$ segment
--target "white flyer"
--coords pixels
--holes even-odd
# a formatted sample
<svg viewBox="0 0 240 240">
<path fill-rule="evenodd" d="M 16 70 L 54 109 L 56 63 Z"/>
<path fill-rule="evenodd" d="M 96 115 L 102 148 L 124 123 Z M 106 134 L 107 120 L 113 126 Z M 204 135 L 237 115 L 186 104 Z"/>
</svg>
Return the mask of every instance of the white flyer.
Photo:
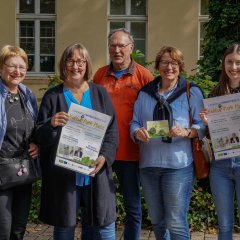
<svg viewBox="0 0 240 240">
<path fill-rule="evenodd" d="M 94 170 L 93 163 L 97 159 L 102 143 L 105 133 L 111 119 L 111 116 L 107 115 L 85 107 L 72 103 L 70 106 L 68 113 L 69 115 L 69 120 L 62 130 L 57 151 L 55 162 L 56 165 L 75 171 L 83 174 L 88 175 Z"/>
<path fill-rule="evenodd" d="M 204 99 L 204 107 L 209 110 L 207 116 L 210 135 L 214 152 L 215 159 L 217 160 L 234 157 L 236 156 L 240 156 L 240 141 L 239 143 L 240 135 L 240 93 L 235 93 L 237 94 L 233 94 L 222 96 L 206 99 Z"/>
</svg>

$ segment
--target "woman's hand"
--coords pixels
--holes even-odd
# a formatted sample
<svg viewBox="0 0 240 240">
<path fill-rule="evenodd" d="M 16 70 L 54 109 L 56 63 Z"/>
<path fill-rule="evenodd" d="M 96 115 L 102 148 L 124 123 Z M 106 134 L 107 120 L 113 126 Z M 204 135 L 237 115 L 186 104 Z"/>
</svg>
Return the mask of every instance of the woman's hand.
<svg viewBox="0 0 240 240">
<path fill-rule="evenodd" d="M 180 127 L 182 126 L 176 125 L 172 127 L 169 132 L 169 137 L 188 137 L 189 135 L 189 131 L 187 129 Z"/>
<path fill-rule="evenodd" d="M 28 152 L 32 159 L 36 159 L 38 157 L 39 149 L 37 145 L 33 143 L 30 143 L 29 146 Z"/>
<path fill-rule="evenodd" d="M 149 141 L 150 140 L 149 135 L 146 129 L 144 128 L 139 128 L 141 129 L 137 129 L 134 133 L 134 137 L 139 140 L 145 142 Z"/>
<path fill-rule="evenodd" d="M 201 119 L 205 125 L 208 125 L 208 121 L 207 117 L 208 111 L 207 109 L 202 109 L 204 110 L 200 111 L 199 115 Z"/>
<path fill-rule="evenodd" d="M 67 113 L 63 112 L 59 112 L 57 113 L 52 117 L 51 122 L 51 126 L 54 128 L 58 126 L 62 126 L 62 127 L 66 125 L 66 124 L 69 119 L 69 117 Z"/>
<path fill-rule="evenodd" d="M 96 159 L 96 160 L 94 164 L 95 168 L 94 171 L 91 172 L 90 175 L 94 175 L 98 173 L 104 165 L 106 161 L 105 157 L 101 155 Z"/>
</svg>

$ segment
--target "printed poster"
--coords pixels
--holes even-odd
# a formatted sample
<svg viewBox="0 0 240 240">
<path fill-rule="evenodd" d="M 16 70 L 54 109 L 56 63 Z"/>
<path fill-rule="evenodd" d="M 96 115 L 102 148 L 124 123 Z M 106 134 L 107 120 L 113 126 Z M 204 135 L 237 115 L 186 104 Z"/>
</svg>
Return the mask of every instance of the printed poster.
<svg viewBox="0 0 240 240">
<path fill-rule="evenodd" d="M 55 162 L 56 165 L 75 171 L 84 174 L 89 175 L 94 169 L 93 165 L 98 156 L 105 133 L 111 119 L 111 117 L 107 115 L 85 107 L 72 103 L 69 109 L 69 120 L 62 130 L 58 147 Z"/>
<path fill-rule="evenodd" d="M 238 156 L 240 156 L 240 141 L 239 143 L 240 135 L 240 93 L 235 93 L 237 94 L 233 94 L 222 96 L 206 99 L 204 99 L 204 107 L 208 109 L 208 123 L 215 159 L 218 160 Z"/>
</svg>

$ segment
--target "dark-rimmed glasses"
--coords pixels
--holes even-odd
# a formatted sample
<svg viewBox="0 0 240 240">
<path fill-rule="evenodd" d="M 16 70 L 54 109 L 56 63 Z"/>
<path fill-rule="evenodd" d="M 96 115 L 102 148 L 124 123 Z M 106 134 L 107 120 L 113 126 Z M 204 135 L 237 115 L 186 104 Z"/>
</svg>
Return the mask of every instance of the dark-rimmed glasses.
<svg viewBox="0 0 240 240">
<path fill-rule="evenodd" d="M 173 68 L 177 68 L 179 66 L 178 62 L 174 61 L 160 60 L 160 66 L 164 67 L 168 67 L 169 65 L 169 63 L 172 67 Z"/>
<path fill-rule="evenodd" d="M 87 61 L 83 59 L 79 59 L 75 61 L 73 60 L 67 60 L 66 62 L 66 66 L 69 67 L 73 67 L 74 65 L 74 63 L 76 63 L 78 67 L 83 66 L 85 66 L 87 62 Z"/>
</svg>

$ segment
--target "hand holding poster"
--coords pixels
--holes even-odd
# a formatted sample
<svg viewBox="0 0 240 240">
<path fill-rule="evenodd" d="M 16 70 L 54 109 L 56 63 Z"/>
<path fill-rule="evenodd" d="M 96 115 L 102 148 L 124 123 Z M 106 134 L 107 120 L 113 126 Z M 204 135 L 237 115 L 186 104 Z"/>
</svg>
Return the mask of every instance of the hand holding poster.
<svg viewBox="0 0 240 240">
<path fill-rule="evenodd" d="M 208 108 L 208 116 L 207 114 L 208 123 L 214 154 L 216 160 L 228 158 L 240 155 L 240 144 L 239 140 L 240 134 L 240 93 L 235 93 L 237 94 L 232 94 L 223 96 L 206 99 L 204 99 L 204 105 L 207 110 Z"/>
<path fill-rule="evenodd" d="M 55 162 L 56 165 L 84 174 L 89 175 L 94 169 L 93 165 L 98 156 L 105 133 L 111 119 L 111 117 L 107 115 L 85 107 L 72 103 L 69 109 L 69 120 L 62 130 L 58 147 Z"/>
</svg>

